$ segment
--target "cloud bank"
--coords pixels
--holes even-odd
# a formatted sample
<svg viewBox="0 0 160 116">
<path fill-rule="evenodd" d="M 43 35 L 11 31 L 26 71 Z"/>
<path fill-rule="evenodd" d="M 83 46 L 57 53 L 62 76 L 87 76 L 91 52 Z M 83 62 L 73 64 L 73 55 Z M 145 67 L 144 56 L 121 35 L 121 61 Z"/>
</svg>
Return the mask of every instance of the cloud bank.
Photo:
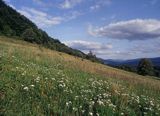
<svg viewBox="0 0 160 116">
<path fill-rule="evenodd" d="M 94 29 L 92 25 L 89 26 L 88 31 L 90 35 L 98 37 L 105 37 L 115 39 L 120 39 L 135 40 L 139 40 L 152 39 L 159 38 L 160 36 L 160 20 L 152 19 L 133 19 L 135 20 L 123 21 L 122 21 L 114 23 L 97 28 Z"/>
<path fill-rule="evenodd" d="M 65 44 L 73 48 L 78 49 L 84 51 L 90 51 L 90 50 L 95 52 L 99 50 L 107 50 L 112 48 L 112 45 L 110 44 L 104 44 L 96 42 L 92 42 L 79 40 L 73 40 L 75 41 L 70 41 L 64 42 Z"/>
</svg>

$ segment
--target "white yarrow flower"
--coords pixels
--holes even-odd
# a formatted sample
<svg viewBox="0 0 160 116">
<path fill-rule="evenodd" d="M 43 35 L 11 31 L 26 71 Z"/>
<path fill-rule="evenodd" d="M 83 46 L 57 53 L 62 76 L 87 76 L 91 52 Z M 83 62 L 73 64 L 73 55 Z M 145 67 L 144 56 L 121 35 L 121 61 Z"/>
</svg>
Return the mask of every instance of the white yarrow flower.
<svg viewBox="0 0 160 116">
<path fill-rule="evenodd" d="M 31 87 L 35 87 L 35 85 L 30 85 Z"/>
<path fill-rule="evenodd" d="M 91 112 L 89 112 L 89 115 L 92 116 L 94 114 Z"/>
<path fill-rule="evenodd" d="M 27 91 L 30 89 L 27 87 L 22 88 Z"/>
</svg>

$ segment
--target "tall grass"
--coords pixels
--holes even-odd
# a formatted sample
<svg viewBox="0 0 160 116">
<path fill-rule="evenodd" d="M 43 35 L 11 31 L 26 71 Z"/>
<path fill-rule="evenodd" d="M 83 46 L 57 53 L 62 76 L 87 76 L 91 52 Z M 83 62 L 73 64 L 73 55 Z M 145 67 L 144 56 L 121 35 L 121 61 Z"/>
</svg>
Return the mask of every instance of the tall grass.
<svg viewBox="0 0 160 116">
<path fill-rule="evenodd" d="M 17 41 L 4 37 L 0 37 L 0 115 L 53 115 L 51 116 L 58 115 L 78 115 L 87 115 L 108 116 L 117 115 L 115 116 L 126 115 L 134 116 L 139 115 L 160 115 L 160 81 L 149 77 L 145 77 L 106 66 L 99 64 L 94 63 L 87 60 L 81 60 L 81 58 L 74 57 L 66 54 L 54 51 L 49 50 L 37 45 L 32 44 L 21 41 Z"/>
</svg>

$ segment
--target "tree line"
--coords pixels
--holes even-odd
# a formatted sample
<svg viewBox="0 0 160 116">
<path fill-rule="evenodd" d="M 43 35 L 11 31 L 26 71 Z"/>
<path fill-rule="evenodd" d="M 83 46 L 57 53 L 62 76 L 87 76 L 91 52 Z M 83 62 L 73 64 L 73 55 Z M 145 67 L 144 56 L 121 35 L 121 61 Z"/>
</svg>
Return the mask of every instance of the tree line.
<svg viewBox="0 0 160 116">
<path fill-rule="evenodd" d="M 136 67 L 127 65 L 113 66 L 116 68 L 122 69 L 130 72 L 134 72 L 141 75 L 145 76 L 149 75 L 150 76 L 155 76 L 160 78 L 160 67 L 158 66 L 154 66 L 151 60 L 147 59 L 148 58 L 144 58 L 142 59 L 141 59 Z"/>
</svg>

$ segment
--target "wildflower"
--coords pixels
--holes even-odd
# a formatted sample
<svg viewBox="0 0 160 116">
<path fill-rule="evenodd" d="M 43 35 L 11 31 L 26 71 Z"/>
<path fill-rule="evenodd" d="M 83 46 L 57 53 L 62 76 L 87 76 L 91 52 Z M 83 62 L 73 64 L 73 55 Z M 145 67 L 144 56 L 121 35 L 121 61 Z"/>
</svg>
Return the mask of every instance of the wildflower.
<svg viewBox="0 0 160 116">
<path fill-rule="evenodd" d="M 149 110 L 152 111 L 152 108 L 150 106 Z"/>
<path fill-rule="evenodd" d="M 105 104 L 101 101 L 99 100 L 97 101 L 99 105 L 103 105 Z"/>
<path fill-rule="evenodd" d="M 151 100 L 150 103 L 150 105 L 154 106 L 154 104 Z"/>
<path fill-rule="evenodd" d="M 93 113 L 91 112 L 88 113 L 90 114 L 88 115 L 93 116 Z"/>
<path fill-rule="evenodd" d="M 121 115 L 125 115 L 124 114 L 122 111 Z"/>
<path fill-rule="evenodd" d="M 86 112 L 84 111 L 86 110 L 82 110 L 82 113 Z"/>
<path fill-rule="evenodd" d="M 27 87 L 22 88 L 27 91 L 30 89 Z"/>
<path fill-rule="evenodd" d="M 69 103 L 67 101 L 66 104 L 67 108 L 69 105 Z"/>
<path fill-rule="evenodd" d="M 55 78 L 52 78 L 52 80 L 55 80 Z"/>
<path fill-rule="evenodd" d="M 40 80 L 40 77 L 39 76 L 34 80 L 37 82 L 41 81 Z"/>
<path fill-rule="evenodd" d="M 93 105 L 96 103 L 93 101 L 91 101 L 90 104 Z M 87 98 L 86 99 L 87 101 Z"/>
<path fill-rule="evenodd" d="M 35 87 L 35 85 L 30 85 L 31 87 Z"/>
<path fill-rule="evenodd" d="M 25 70 L 22 74 L 23 77 L 26 73 L 26 72 Z"/>
<path fill-rule="evenodd" d="M 63 87 L 63 85 L 61 84 L 59 84 L 59 87 Z"/>
<path fill-rule="evenodd" d="M 96 112 L 96 116 L 99 116 L 98 112 L 97 114 Z"/>
<path fill-rule="evenodd" d="M 74 107 L 73 106 L 73 111 L 76 111 L 78 109 Z"/>
<path fill-rule="evenodd" d="M 147 116 L 147 112 L 143 112 L 145 116 L 146 114 Z"/>
<path fill-rule="evenodd" d="M 75 100 L 77 100 L 79 96 L 75 96 Z"/>
</svg>

